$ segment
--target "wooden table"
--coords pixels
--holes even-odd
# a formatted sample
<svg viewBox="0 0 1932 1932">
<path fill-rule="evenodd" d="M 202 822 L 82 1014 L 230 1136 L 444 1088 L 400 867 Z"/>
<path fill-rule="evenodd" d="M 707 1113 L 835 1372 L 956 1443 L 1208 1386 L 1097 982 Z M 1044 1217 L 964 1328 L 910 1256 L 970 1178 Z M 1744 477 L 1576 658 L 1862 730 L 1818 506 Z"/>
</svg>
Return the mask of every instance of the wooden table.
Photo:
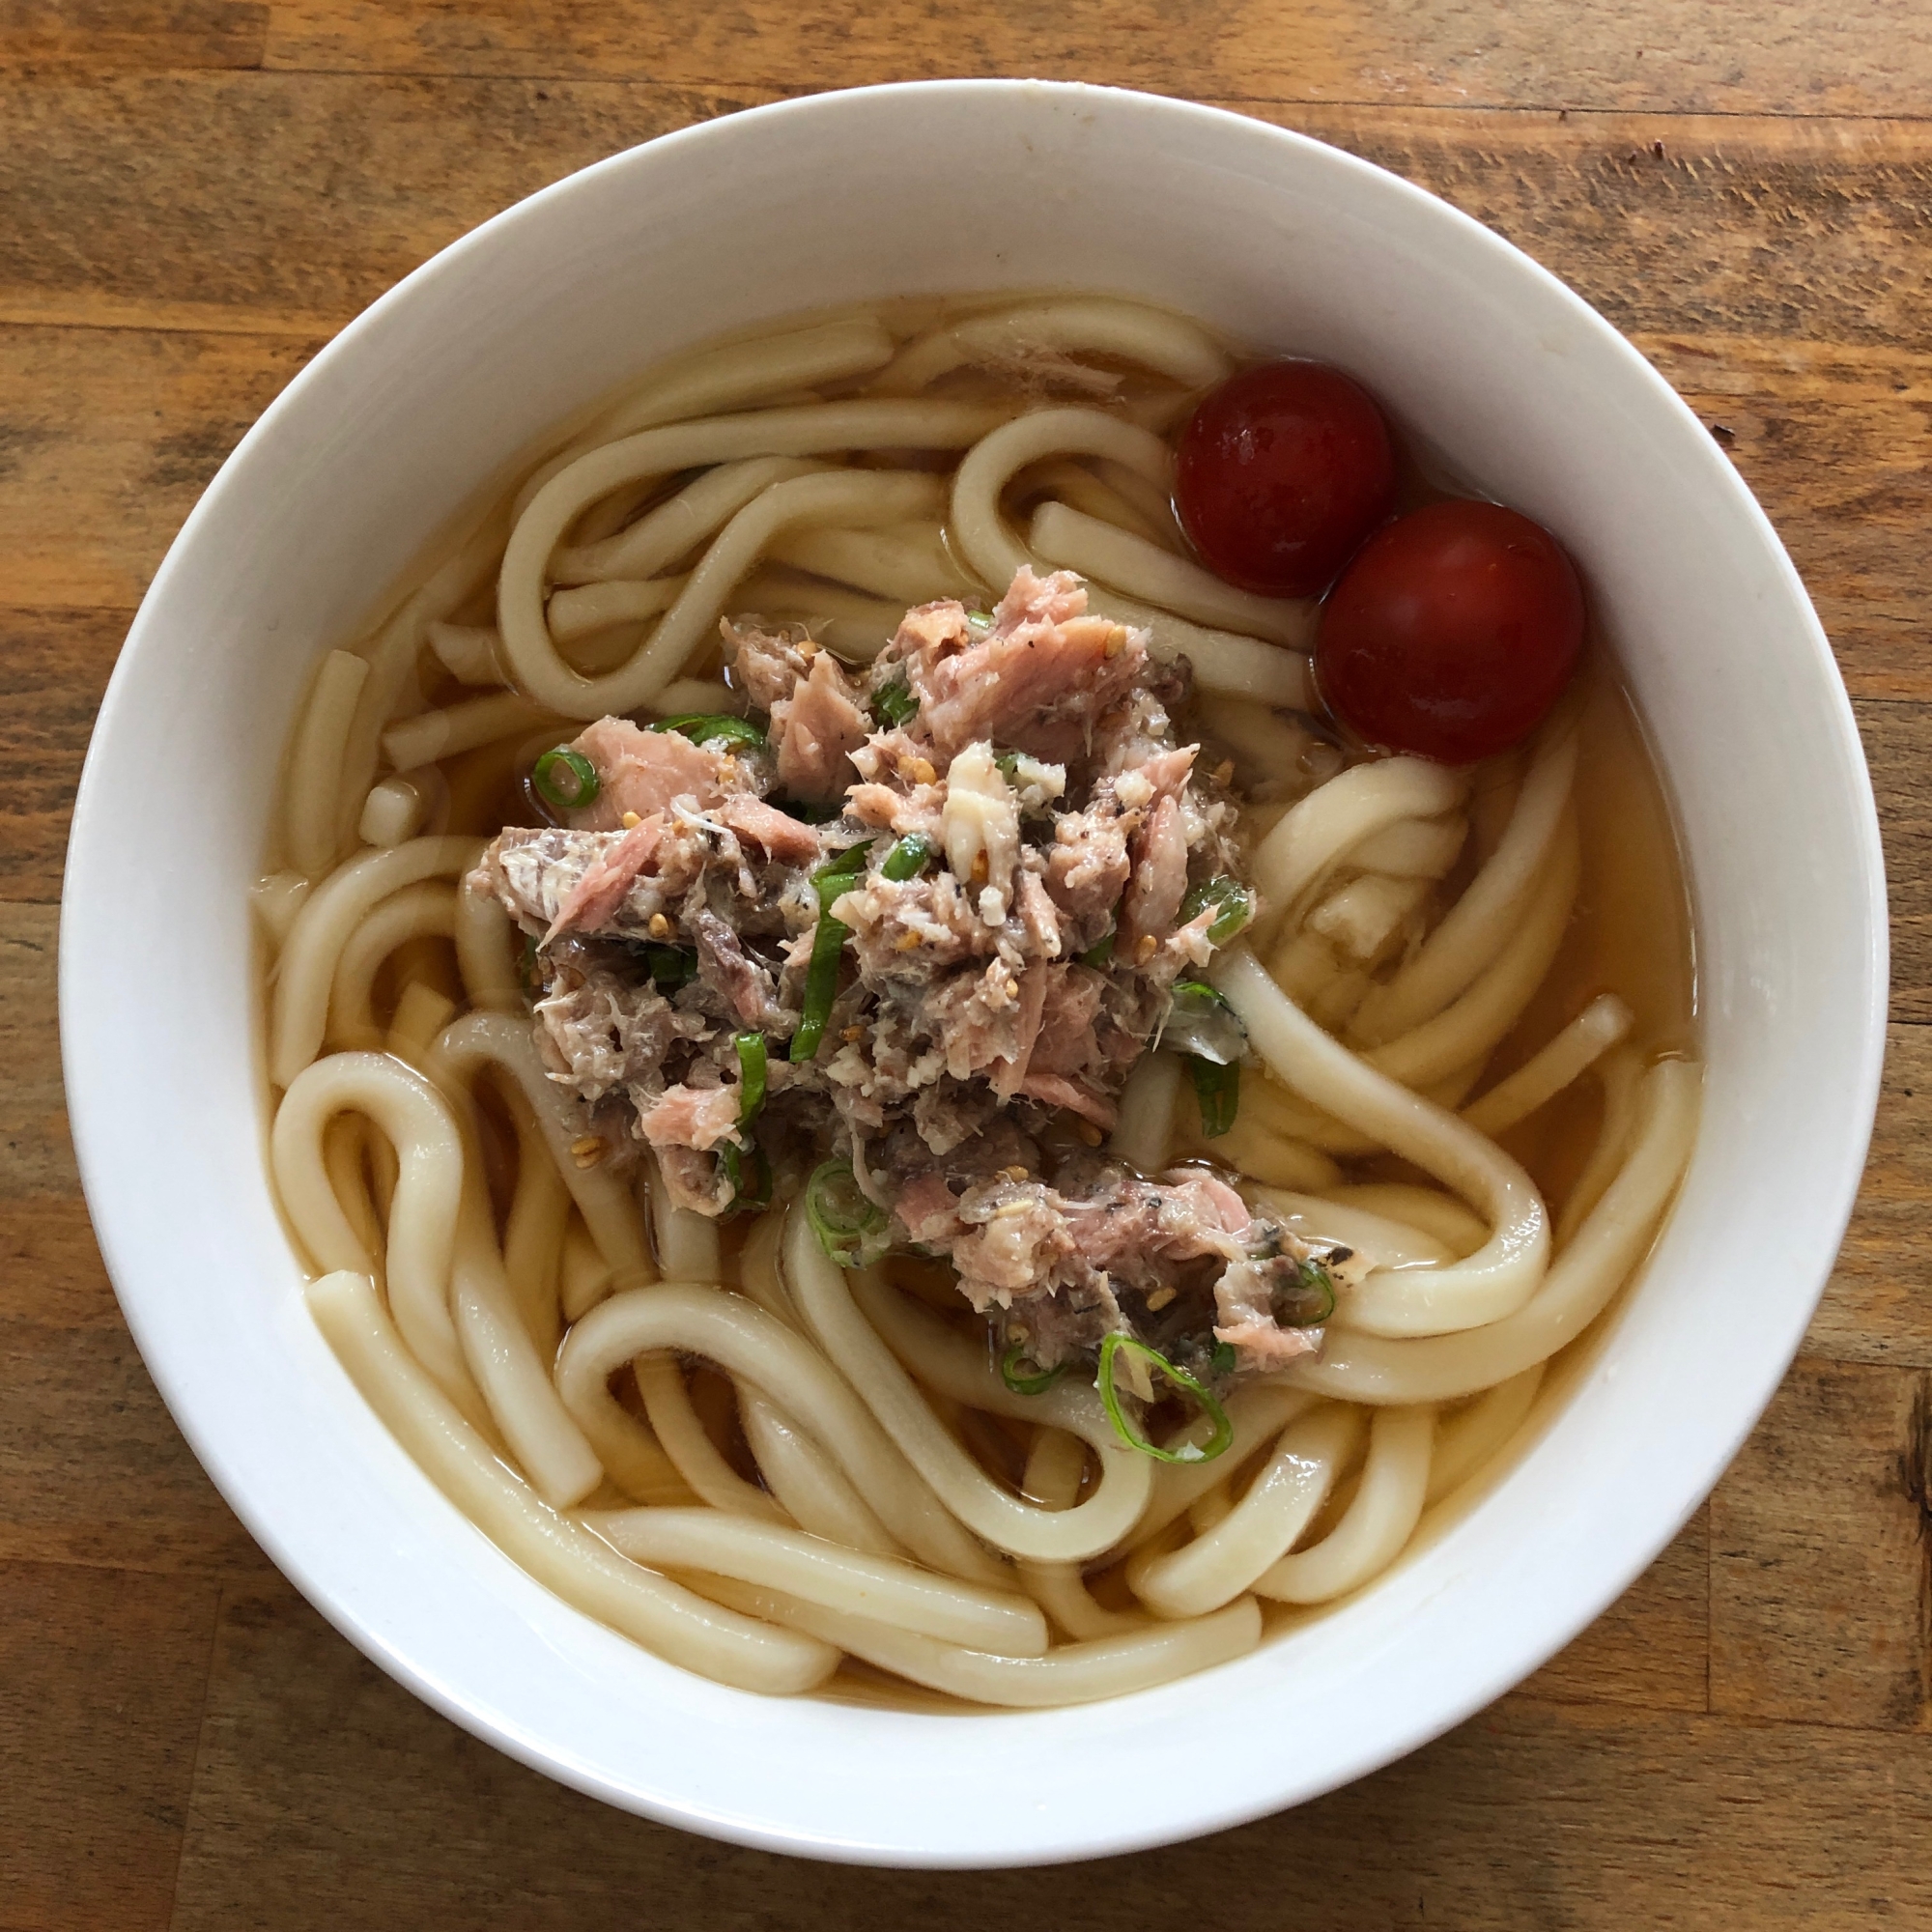
<svg viewBox="0 0 1932 1932">
<path fill-rule="evenodd" d="M 1925 638 L 1932 349 L 1931 17 L 1904 0 L 1455 4 L 1455 0 L 981 0 L 857 8 L 828 0 L 14 0 L 0 7 L 0 1927 L 55 1928 L 747 1926 L 1115 1927 L 1858 1927 L 1932 1924 L 1932 642 Z M 1860 1212 L 1800 1362 L 1714 1500 L 1619 1605 L 1516 1694 L 1412 1759 L 1299 1811 L 1169 1852 L 1057 1871 L 955 1876 L 856 1872 L 727 1849 L 612 1812 L 531 1775 L 429 1713 L 336 1637 L 258 1553 L 187 1454 L 142 1370 L 94 1250 L 65 1132 L 53 1014 L 56 913 L 66 813 L 95 708 L 133 607 L 185 513 L 244 427 L 331 333 L 408 269 L 494 211 L 593 158 L 687 123 L 804 89 L 958 73 L 1061 74 L 1183 94 L 1312 132 L 1418 180 L 1534 251 L 1629 333 L 1702 413 L 1770 509 L 1813 591 L 1858 707 L 1884 813 L 1896 925 L 1890 1068 Z"/>
</svg>

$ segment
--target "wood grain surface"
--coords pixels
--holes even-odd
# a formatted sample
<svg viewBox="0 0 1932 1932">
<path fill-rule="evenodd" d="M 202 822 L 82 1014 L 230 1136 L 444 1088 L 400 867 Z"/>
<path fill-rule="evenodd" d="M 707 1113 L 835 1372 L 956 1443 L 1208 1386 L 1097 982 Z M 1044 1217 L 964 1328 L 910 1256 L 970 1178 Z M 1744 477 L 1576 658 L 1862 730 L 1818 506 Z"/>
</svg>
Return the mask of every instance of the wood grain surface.
<svg viewBox="0 0 1932 1932">
<path fill-rule="evenodd" d="M 576 1927 L 639 1918 L 659 1932 L 799 1926 L 1352 1928 L 1902 1927 L 1932 1924 L 1932 680 L 1926 556 L 1932 443 L 1932 14 L 1899 1 L 1476 0 L 0 0 L 0 1928 Z M 1881 805 L 1894 908 L 1893 1022 L 1885 1096 L 1859 1213 L 1799 1363 L 1712 1501 L 1620 1605 L 1516 1693 L 1406 1762 L 1302 1810 L 1171 1851 L 1056 1871 L 961 1876 L 849 1871 L 724 1848 L 611 1812 L 497 1756 L 418 1704 L 336 1637 L 268 1564 L 201 1474 L 142 1371 L 90 1236 L 65 1129 L 54 1015 L 56 912 L 68 807 L 93 716 L 133 607 L 194 497 L 254 416 L 330 334 L 403 272 L 507 202 L 626 144 L 795 91 L 956 73 L 1034 73 L 1116 82 L 1209 100 L 1329 140 L 1411 177 L 1527 247 L 1625 329 L 1710 424 L 1776 520 L 1818 604 L 1857 704 Z"/>
</svg>

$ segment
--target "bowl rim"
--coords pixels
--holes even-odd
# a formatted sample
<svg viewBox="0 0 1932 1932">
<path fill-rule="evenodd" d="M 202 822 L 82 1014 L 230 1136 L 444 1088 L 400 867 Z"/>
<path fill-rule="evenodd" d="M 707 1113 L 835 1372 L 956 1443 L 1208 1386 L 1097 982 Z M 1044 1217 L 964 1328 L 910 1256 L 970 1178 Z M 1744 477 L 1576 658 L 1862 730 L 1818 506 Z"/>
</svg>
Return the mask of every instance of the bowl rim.
<svg viewBox="0 0 1932 1932">
<path fill-rule="evenodd" d="M 993 1846 L 977 1855 L 832 1842 L 642 1794 L 476 1708 L 426 1664 L 398 1651 L 289 1545 L 274 1518 L 258 1509 L 244 1472 L 219 1451 L 156 1359 L 159 1317 L 133 1284 L 147 1271 L 123 1217 L 106 1153 L 106 1122 L 114 1101 L 79 1044 L 83 964 L 73 930 L 112 833 L 98 805 L 136 668 L 190 552 L 309 386 L 403 309 L 513 227 L 538 221 L 586 184 L 638 166 L 643 154 L 732 142 L 747 124 L 797 123 L 885 99 L 1037 95 L 1051 102 L 1209 128 L 1364 176 L 1459 233 L 1461 246 L 1487 252 L 1538 280 L 1660 410 L 1703 432 L 1700 420 L 1634 345 L 1567 284 L 1495 231 L 1394 172 L 1299 131 L 1195 101 L 1073 80 L 959 79 L 888 83 L 803 96 L 727 114 L 666 133 L 590 163 L 491 216 L 412 270 L 333 336 L 264 411 L 211 481 L 169 548 L 134 617 L 98 714 L 74 805 L 62 897 L 59 982 L 63 1063 L 75 1157 L 98 1239 L 126 1320 L 171 1414 L 219 1492 L 285 1576 L 336 1629 L 412 1693 L 487 1743 L 556 1780 L 617 1806 L 707 1835 L 766 1850 L 842 1861 L 950 1868 L 1014 1864 L 1013 1849 Z M 1111 1856 L 1218 1831 L 1300 1804 L 1380 1768 L 1463 1722 L 1515 1686 L 1617 1599 L 1675 1535 L 1756 1425 L 1796 1352 L 1831 1270 L 1827 1263 L 1810 1302 L 1792 1313 L 1777 1371 L 1740 1415 L 1723 1456 L 1679 1514 L 1655 1518 L 1628 1571 L 1605 1584 L 1586 1619 L 1474 1675 L 1402 1742 L 1360 1748 L 1311 1782 L 1287 1773 L 1241 1799 L 1187 1809 L 1174 1823 L 1138 1818 L 1114 1830 L 1048 1833 L 1017 1855 L 1027 1864 Z M 1851 705 L 1821 622 L 1773 525 L 1739 472 L 1719 459 L 1731 509 L 1753 525 L 1781 599 L 1800 616 L 1831 712 L 1829 727 L 1863 787 L 1854 804 L 1867 923 L 1860 1017 L 1862 1054 L 1845 1077 L 1851 1115 L 1865 1123 L 1817 1187 L 1836 1250 L 1854 1208 L 1878 1098 L 1888 1007 L 1888 908 L 1876 807 Z"/>
</svg>

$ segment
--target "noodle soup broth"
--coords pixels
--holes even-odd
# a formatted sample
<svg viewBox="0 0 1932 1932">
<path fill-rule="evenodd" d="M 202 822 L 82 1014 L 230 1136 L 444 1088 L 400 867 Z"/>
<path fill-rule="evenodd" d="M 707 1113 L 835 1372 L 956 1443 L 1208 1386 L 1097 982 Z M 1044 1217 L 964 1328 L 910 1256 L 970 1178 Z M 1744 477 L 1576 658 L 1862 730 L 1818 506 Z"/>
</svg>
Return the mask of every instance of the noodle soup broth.
<svg viewBox="0 0 1932 1932">
<path fill-rule="evenodd" d="M 1277 1625 L 1344 1604 L 1482 1492 L 1548 1414 L 1666 1214 L 1697 1118 L 1690 923 L 1668 812 L 1636 719 L 1599 639 L 1555 711 L 1521 744 L 1465 768 L 1374 751 L 1328 714 L 1309 675 L 1318 601 L 1241 590 L 1200 565 L 1172 507 L 1172 446 L 1193 408 L 1244 359 L 1187 319 L 1102 297 L 991 295 L 812 316 L 680 356 L 583 413 L 451 533 L 365 636 L 325 659 L 297 729 L 262 887 L 274 1174 L 322 1327 L 362 1393 L 448 1494 L 555 1593 L 675 1662 L 749 1689 L 1031 1707 L 1118 1695 L 1241 1655 Z M 1406 460 L 1400 507 L 1453 497 Z"/>
</svg>

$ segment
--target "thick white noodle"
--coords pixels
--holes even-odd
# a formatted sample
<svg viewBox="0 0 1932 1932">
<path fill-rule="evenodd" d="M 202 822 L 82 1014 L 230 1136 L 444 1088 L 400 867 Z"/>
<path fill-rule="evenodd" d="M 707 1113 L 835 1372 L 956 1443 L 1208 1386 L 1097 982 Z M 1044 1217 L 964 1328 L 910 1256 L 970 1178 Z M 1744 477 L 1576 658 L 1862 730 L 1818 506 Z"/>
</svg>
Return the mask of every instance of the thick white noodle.
<svg viewBox="0 0 1932 1932">
<path fill-rule="evenodd" d="M 1514 927 L 1521 908 L 1548 861 L 1573 789 L 1579 742 L 1573 722 L 1546 735 L 1521 789 L 1507 828 L 1493 854 L 1409 961 L 1384 985 L 1372 992 L 1354 1014 L 1353 1036 L 1368 1046 L 1386 1042 L 1435 1015 L 1467 987 L 1492 961 Z"/>
<path fill-rule="evenodd" d="M 464 1153 L 461 1132 L 442 1094 L 421 1072 L 387 1055 L 355 1051 L 312 1062 L 290 1085 L 276 1111 L 270 1141 L 271 1164 L 280 1200 L 298 1239 L 324 1273 L 344 1270 L 382 1279 L 398 1327 L 414 1357 L 467 1414 L 480 1416 L 479 1400 L 460 1350 L 447 1300 L 463 1188 Z M 383 1257 L 371 1253 L 345 1212 L 327 1175 L 323 1134 L 333 1115 L 352 1110 L 370 1121 L 393 1148 L 399 1166 Z"/>
<path fill-rule="evenodd" d="M 1543 1279 L 1550 1245 L 1545 1206 L 1527 1176 L 1500 1148 L 1447 1111 L 1387 1077 L 1328 1035 L 1283 994 L 1243 946 L 1217 960 L 1211 978 L 1247 1027 L 1250 1042 L 1278 1079 L 1333 1117 L 1434 1176 L 1479 1210 L 1493 1232 L 1483 1249 L 1453 1266 L 1373 1275 L 1354 1290 L 1338 1311 L 1337 1322 L 1373 1335 L 1434 1336 L 1495 1321 L 1525 1306 Z"/>
<path fill-rule="evenodd" d="M 1271 599 L 1245 592 L 1153 543 L 1058 501 L 1046 501 L 1036 510 L 1027 535 L 1030 548 L 1038 557 L 1202 624 L 1258 638 L 1306 654 L 1313 646 L 1317 609 L 1313 600 Z"/>
<path fill-rule="evenodd" d="M 1349 1406 L 1325 1403 L 1283 1430 L 1261 1474 L 1215 1526 L 1172 1552 L 1161 1553 L 1159 1544 L 1148 1545 L 1127 1563 L 1127 1580 L 1139 1598 L 1160 1615 L 1171 1618 L 1207 1614 L 1246 1591 L 1292 1548 L 1324 1503 L 1359 1437 L 1361 1410 Z"/>
<path fill-rule="evenodd" d="M 1419 1520 L 1427 1491 L 1435 1427 L 1435 1410 L 1428 1406 L 1411 1408 L 1381 1408 L 1373 1417 L 1367 1460 L 1356 1492 L 1339 1522 L 1317 1545 L 1280 1559 L 1253 1581 L 1257 1594 L 1304 1605 L 1327 1601 L 1357 1588 L 1386 1569 L 1407 1544 Z"/>
<path fill-rule="evenodd" d="M 1106 298 L 1070 298 L 1020 305 L 941 326 L 904 347 L 872 384 L 876 393 L 911 395 L 961 366 L 998 366 L 1041 357 L 1100 354 L 1137 364 L 1166 376 L 1185 389 L 1204 388 L 1223 379 L 1231 367 L 1226 354 L 1199 325 L 1159 310 Z"/>
<path fill-rule="evenodd" d="M 1021 416 L 987 434 L 970 450 L 954 474 L 949 533 L 968 564 L 988 585 L 1006 585 L 1018 569 L 1037 561 L 1007 525 L 999 504 L 1003 491 L 1014 473 L 1044 457 L 1074 453 L 1106 456 L 1165 491 L 1171 484 L 1171 455 L 1159 437 L 1098 410 L 1045 410 Z M 1207 628 L 1118 593 L 1089 591 L 1088 610 L 1150 631 L 1152 651 L 1162 659 L 1186 654 L 1202 687 L 1295 709 L 1307 701 L 1308 668 L 1304 656 L 1232 633 Z"/>
<path fill-rule="evenodd" d="M 804 455 L 856 448 L 957 448 L 973 441 L 1008 415 L 1006 411 L 939 403 L 859 401 L 811 405 L 680 423 L 649 431 L 593 450 L 547 481 L 518 520 L 502 554 L 498 580 L 498 624 L 509 668 L 526 694 L 573 717 L 593 718 L 645 704 L 677 669 L 682 655 L 668 648 L 644 663 L 650 645 L 625 668 L 593 680 L 582 679 L 558 657 L 544 615 L 548 565 L 558 541 L 582 509 L 612 489 L 639 477 L 762 455 Z M 897 522 L 922 511 L 878 499 L 876 522 Z M 695 581 L 660 626 L 654 643 L 694 596 Z M 722 598 L 738 578 L 717 587 Z"/>
<path fill-rule="evenodd" d="M 1433 820 L 1458 807 L 1466 795 L 1467 781 L 1463 772 L 1405 755 L 1349 768 L 1308 795 L 1281 819 L 1254 853 L 1254 882 L 1270 908 L 1285 913 L 1360 844 L 1406 819 Z"/>
<path fill-rule="evenodd" d="M 713 1594 L 723 1603 L 815 1635 L 864 1661 L 918 1684 L 974 1702 L 1019 1708 L 1049 1708 L 1119 1697 L 1201 1671 L 1250 1653 L 1262 1639 L 1260 1605 L 1247 1597 L 1208 1617 L 1149 1626 L 1143 1631 L 1094 1641 L 1064 1644 L 1037 1658 L 1014 1658 L 945 1644 L 933 1638 L 802 1602 L 776 1590 L 721 1580 Z"/>
<path fill-rule="evenodd" d="M 787 1514 L 806 1531 L 855 1550 L 881 1556 L 903 1556 L 904 1547 L 887 1530 L 832 1456 L 754 1385 L 742 1379 L 735 1384 L 744 1433 L 761 1474 Z"/>
<path fill-rule="evenodd" d="M 768 546 L 767 554 L 778 561 L 907 608 L 949 597 L 963 598 L 983 596 L 985 589 L 959 567 L 945 543 L 942 525 L 926 522 L 860 529 L 803 527 L 783 532 Z"/>
<path fill-rule="evenodd" d="M 545 1505 L 502 1462 L 402 1348 L 365 1274 L 329 1272 L 308 1287 L 312 1315 L 356 1388 L 421 1470 L 504 1554 L 567 1602 L 676 1664 L 742 1689 L 785 1695 L 814 1689 L 838 1666 L 838 1648 L 713 1605 L 680 1585 L 630 1564 L 596 1536 Z"/>
<path fill-rule="evenodd" d="M 574 1324 L 558 1356 L 556 1375 L 566 1405 L 582 1419 L 599 1397 L 608 1402 L 607 1378 L 613 1369 L 640 1354 L 670 1350 L 701 1355 L 736 1378 L 752 1381 L 832 1453 L 891 1532 L 920 1558 L 950 1574 L 980 1581 L 1004 1581 L 1007 1572 L 967 1537 L 887 1436 L 848 1383 L 820 1352 L 752 1301 L 710 1285 L 684 1283 L 629 1291 L 602 1303 Z"/>
<path fill-rule="evenodd" d="M 1146 1616 L 1105 1608 L 1088 1592 L 1078 1564 L 1021 1562 L 1017 1568 L 1027 1590 L 1069 1638 L 1091 1640 L 1123 1634 L 1146 1627 Z M 1022 1481 L 1022 1492 L 1043 1508 L 1070 1509 L 1077 1500 L 1086 1460 L 1085 1444 L 1069 1433 L 1042 1425 L 1037 1429 Z"/>
<path fill-rule="evenodd" d="M 698 352 L 648 375 L 639 386 L 600 414 L 562 450 L 539 467 L 519 490 L 513 514 L 520 518 L 542 486 L 584 453 L 653 427 L 769 403 L 799 389 L 866 374 L 883 367 L 895 354 L 893 338 L 875 317 L 853 316 Z"/>
<path fill-rule="evenodd" d="M 287 853 L 291 867 L 312 879 L 320 878 L 333 863 L 342 845 L 338 788 L 358 702 L 371 668 L 366 659 L 349 651 L 328 652 L 317 670 L 291 749 L 285 792 L 284 819 Z"/>
<path fill-rule="evenodd" d="M 1453 1257 L 1460 1259 L 1479 1249 L 1489 1239 L 1489 1230 L 1482 1218 L 1455 1197 L 1435 1189 L 1405 1182 L 1365 1182 L 1317 1190 L 1344 1206 L 1359 1207 L 1440 1242 Z"/>
<path fill-rule="evenodd" d="M 375 1050 L 383 1043 L 384 1031 L 375 1021 L 372 990 L 381 968 L 397 948 L 412 938 L 430 936 L 452 938 L 456 928 L 458 891 L 442 880 L 424 880 L 388 896 L 358 923 L 338 956 L 330 991 L 327 1038 L 332 1045 Z"/>
<path fill-rule="evenodd" d="M 1488 1469 L 1529 1415 L 1547 1370 L 1540 1362 L 1481 1394 L 1457 1414 L 1439 1420 L 1426 1498 L 1429 1505 L 1453 1492 L 1476 1471 Z"/>
<path fill-rule="evenodd" d="M 1475 1394 L 1546 1360 L 1579 1335 L 1603 1312 L 1647 1249 L 1677 1189 L 1695 1135 L 1701 1070 L 1690 1062 L 1663 1062 L 1643 1076 L 1633 1144 L 1622 1169 L 1557 1256 L 1541 1290 L 1527 1305 L 1503 1321 L 1463 1333 L 1401 1340 L 1331 1329 L 1321 1360 L 1299 1362 L 1283 1372 L 1294 1384 L 1341 1399 L 1383 1405 L 1449 1401 Z"/>
<path fill-rule="evenodd" d="M 343 864 L 308 895 L 283 945 L 272 993 L 270 1031 L 270 1075 L 275 1085 L 286 1088 L 319 1052 L 326 1034 L 329 995 L 338 958 L 356 927 L 383 899 L 420 880 L 468 872 L 483 849 L 481 838 L 444 837 L 413 839 L 398 847 L 365 853 Z"/>
<path fill-rule="evenodd" d="M 716 1220 L 675 1205 L 656 1153 L 647 1153 L 642 1160 L 640 1178 L 644 1180 L 659 1272 L 663 1279 L 715 1281 L 722 1279 L 719 1225 Z"/>
<path fill-rule="evenodd" d="M 358 837 L 367 845 L 392 848 L 420 834 L 429 814 L 428 781 L 421 784 L 398 772 L 377 782 L 368 792 L 358 823 Z"/>
<path fill-rule="evenodd" d="M 763 456 L 717 465 L 616 535 L 591 545 L 560 550 L 551 561 L 551 581 L 579 589 L 559 588 L 549 602 L 551 635 L 560 642 L 568 640 L 575 606 L 588 611 L 618 608 L 611 595 L 615 581 L 626 581 L 633 597 L 663 570 L 709 540 L 734 516 L 775 483 L 828 470 L 824 462 L 795 457 Z M 625 611 L 625 616 L 651 615 L 649 610 Z M 594 603 L 586 593 L 600 593 Z"/>
<path fill-rule="evenodd" d="M 452 1067 L 469 1069 L 488 1064 L 501 1067 L 522 1091 L 543 1130 L 553 1159 L 619 1287 L 655 1280 L 639 1214 L 629 1190 L 602 1162 L 582 1166 L 571 1152 L 582 1132 L 574 1104 L 545 1071 L 527 1022 L 508 1012 L 470 1012 L 454 1019 L 439 1039 L 438 1051 Z"/>
<path fill-rule="evenodd" d="M 527 734 L 555 721 L 557 714 L 510 691 L 466 698 L 444 709 L 419 713 L 385 729 L 381 740 L 384 758 L 396 770 L 411 770 L 516 734 Z"/>
<path fill-rule="evenodd" d="M 1137 1061 L 1121 1093 L 1117 1121 L 1108 1144 L 1110 1153 L 1146 1173 L 1157 1173 L 1168 1165 L 1172 1144 L 1174 1116 L 1180 1090 L 1182 1064 L 1177 1055 L 1148 1051 Z"/>
<path fill-rule="evenodd" d="M 1557 1223 L 1558 1245 L 1565 1247 L 1615 1178 L 1625 1157 L 1635 1123 L 1642 1071 L 1636 1054 L 1629 1048 L 1615 1048 L 1602 1059 L 1595 1070 L 1603 1101 L 1598 1136 L 1585 1166 L 1570 1189 Z"/>
<path fill-rule="evenodd" d="M 633 1367 L 652 1433 L 679 1474 L 700 1500 L 716 1512 L 784 1525 L 791 1520 L 774 1496 L 740 1476 L 713 1441 L 690 1398 L 677 1361 L 668 1354 L 641 1354 Z"/>
<path fill-rule="evenodd" d="M 614 626 L 637 622 L 666 610 L 684 589 L 687 580 L 680 576 L 641 582 L 619 580 L 584 583 L 554 592 L 547 605 L 547 617 L 553 637 L 560 646 L 589 638 Z"/>
<path fill-rule="evenodd" d="M 905 1561 L 850 1550 L 814 1535 L 706 1510 L 653 1509 L 586 1514 L 582 1520 L 631 1559 L 654 1568 L 702 1572 L 784 1591 L 799 1599 L 946 1641 L 1011 1657 L 1042 1657 L 1048 1649 L 1048 1627 L 1038 1607 L 1025 1598 L 943 1577 Z"/>
<path fill-rule="evenodd" d="M 1312 1194 L 1260 1187 L 1253 1192 L 1271 1216 L 1301 1237 L 1319 1244 L 1339 1244 L 1369 1260 L 1377 1269 L 1440 1267 L 1455 1259 L 1448 1245 L 1421 1230 L 1358 1206 L 1336 1202 Z"/>
<path fill-rule="evenodd" d="M 1081 1562 L 1109 1548 L 1128 1535 L 1145 1508 L 1151 1488 L 1150 1460 L 1125 1446 L 1108 1421 L 1096 1388 L 1065 1378 L 1038 1396 L 1022 1397 L 1008 1389 L 986 1355 L 878 1281 L 852 1282 L 826 1257 L 803 1213 L 794 1211 L 787 1226 L 782 1261 L 794 1300 L 824 1353 L 840 1364 L 883 1429 L 958 1520 L 995 1548 L 1034 1561 Z M 945 1427 L 895 1351 L 916 1347 L 922 1380 L 955 1401 L 1068 1430 L 1085 1440 L 1100 1462 L 1100 1481 L 1087 1500 L 1066 1512 L 1045 1511 L 999 1487 Z"/>
<path fill-rule="evenodd" d="M 1614 994 L 1603 994 L 1550 1039 L 1531 1060 L 1463 1110 L 1463 1118 L 1479 1131 L 1494 1137 L 1527 1118 L 1587 1070 L 1601 1056 L 1628 1035 L 1635 1021 L 1631 1009 Z"/>
</svg>

